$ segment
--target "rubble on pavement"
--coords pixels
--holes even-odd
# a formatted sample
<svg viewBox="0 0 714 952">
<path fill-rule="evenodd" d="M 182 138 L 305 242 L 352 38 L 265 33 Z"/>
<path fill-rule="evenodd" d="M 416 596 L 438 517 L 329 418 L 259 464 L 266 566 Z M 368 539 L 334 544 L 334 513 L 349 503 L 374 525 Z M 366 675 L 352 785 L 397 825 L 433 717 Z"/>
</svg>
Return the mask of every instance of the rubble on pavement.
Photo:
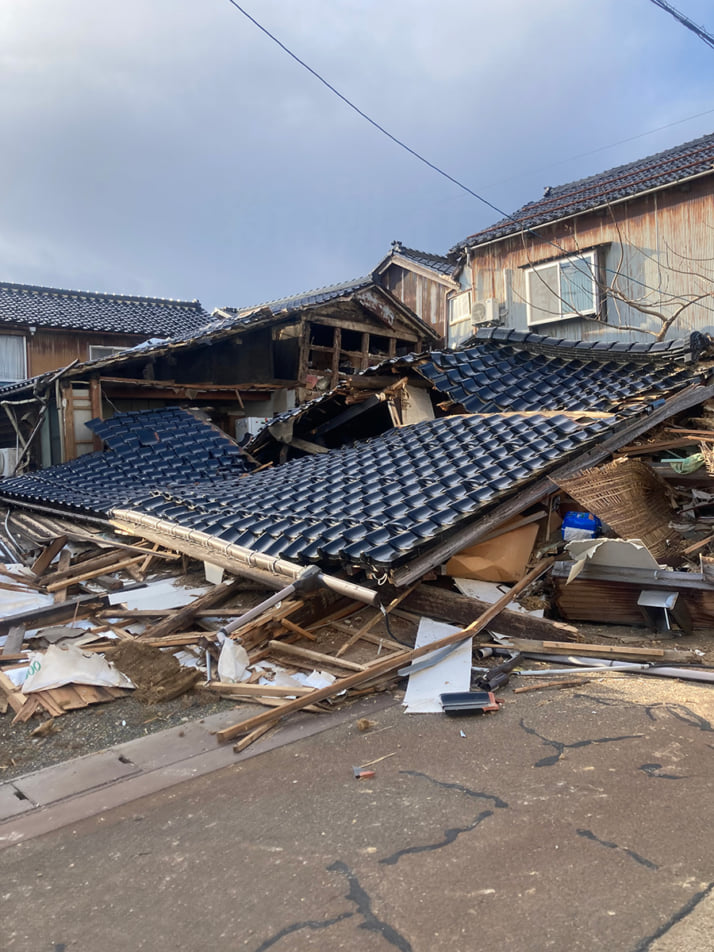
<svg viewBox="0 0 714 952">
<path fill-rule="evenodd" d="M 216 427 L 180 408 L 126 414 L 90 424 L 107 449 L 0 483 L 3 525 L 0 531 L 0 702 L 17 723 L 41 716 L 56 718 L 77 707 L 111 700 L 133 687 L 82 683 L 79 676 L 39 691 L 26 690 L 27 677 L 46 651 L 105 656 L 149 704 L 205 684 L 220 696 L 266 708 L 218 732 L 218 740 L 243 749 L 286 716 L 301 709 L 317 713 L 420 673 L 422 683 L 434 684 L 426 709 L 445 710 L 438 698 L 458 693 L 449 711 L 484 710 L 483 698 L 464 695 L 538 688 L 523 682 L 558 669 L 574 654 L 580 664 L 555 687 L 614 673 L 664 673 L 713 681 L 690 641 L 714 628 L 714 458 L 714 388 L 707 348 L 698 335 L 680 345 L 657 349 L 575 344 L 511 332 L 493 332 L 464 351 L 391 360 L 270 424 L 244 453 Z M 589 643 L 573 622 L 636 625 L 643 645 Z M 415 640 L 423 619 L 452 626 L 435 639 Z M 459 674 L 443 673 L 456 659 L 452 647 L 461 646 Z M 528 658 L 549 664 L 526 675 Z"/>
</svg>

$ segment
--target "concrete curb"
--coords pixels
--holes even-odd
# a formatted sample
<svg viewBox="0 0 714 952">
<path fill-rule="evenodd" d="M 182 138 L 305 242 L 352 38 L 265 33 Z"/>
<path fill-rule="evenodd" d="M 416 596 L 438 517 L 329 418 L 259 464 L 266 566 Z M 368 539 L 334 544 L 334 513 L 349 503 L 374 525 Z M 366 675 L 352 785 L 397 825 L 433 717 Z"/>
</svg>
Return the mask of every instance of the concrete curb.
<svg viewBox="0 0 714 952">
<path fill-rule="evenodd" d="M 234 766 L 254 756 L 330 729 L 351 719 L 356 719 L 393 705 L 396 700 L 388 694 L 367 697 L 332 713 L 323 715 L 299 714 L 291 718 L 287 724 L 239 754 L 234 753 L 231 744 L 220 746 L 213 733 L 236 722 L 236 711 L 225 711 L 202 720 L 175 727 L 0 783 L 0 850 L 55 830 L 211 772 Z"/>
</svg>

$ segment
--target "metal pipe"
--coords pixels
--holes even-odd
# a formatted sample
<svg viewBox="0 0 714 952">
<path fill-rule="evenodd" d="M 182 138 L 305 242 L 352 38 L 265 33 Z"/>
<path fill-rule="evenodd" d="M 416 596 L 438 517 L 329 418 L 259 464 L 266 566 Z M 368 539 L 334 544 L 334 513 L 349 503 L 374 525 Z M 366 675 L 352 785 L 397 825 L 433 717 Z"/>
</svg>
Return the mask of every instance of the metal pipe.
<svg viewBox="0 0 714 952">
<path fill-rule="evenodd" d="M 706 669 L 699 670 L 695 669 L 659 666 L 653 663 L 645 664 L 633 662 L 626 662 L 607 659 L 597 659 L 572 656 L 538 655 L 531 653 L 524 653 L 525 657 L 538 660 L 570 664 L 581 668 L 585 671 L 597 671 L 610 670 L 627 673 L 636 673 L 648 675 L 714 683 L 714 671 Z M 541 672 L 519 672 L 519 673 L 539 676 L 556 674 L 552 669 Z"/>
</svg>

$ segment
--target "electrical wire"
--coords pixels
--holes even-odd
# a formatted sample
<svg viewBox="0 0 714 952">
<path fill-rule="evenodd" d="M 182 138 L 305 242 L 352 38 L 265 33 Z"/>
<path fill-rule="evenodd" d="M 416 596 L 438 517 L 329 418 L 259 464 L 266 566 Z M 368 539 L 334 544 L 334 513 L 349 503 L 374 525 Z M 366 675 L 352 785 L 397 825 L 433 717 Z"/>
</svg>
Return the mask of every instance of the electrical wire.
<svg viewBox="0 0 714 952">
<path fill-rule="evenodd" d="M 393 142 L 429 168 L 507 220 L 517 225 L 521 234 L 527 234 L 541 242 L 551 245 L 562 255 L 573 256 L 573 252 L 569 252 L 555 240 L 539 233 L 493 203 L 432 162 L 389 131 L 361 109 L 345 95 L 295 53 L 235 0 L 227 0 L 231 5 L 289 56 L 362 118 Z M 575 264 L 574 269 L 586 277 L 592 278 L 590 270 L 582 270 Z M 677 13 L 659 0 L 650 0 L 671 12 Z M 648 290 L 659 293 L 658 289 L 639 282 Z"/>
<path fill-rule="evenodd" d="M 663 0 L 650 0 L 651 3 L 668 13 L 702 40 L 706 44 L 714 50 L 714 37 L 703 28 L 699 26 L 671 5 Z"/>
<path fill-rule="evenodd" d="M 558 165 L 563 165 L 578 159 L 588 157 L 621 145 L 638 140 L 676 126 L 714 113 L 714 109 L 709 109 L 665 124 L 635 135 L 583 152 L 572 155 L 566 158 L 560 159 L 550 163 L 546 166 L 541 166 L 536 169 L 532 168 L 527 172 L 522 172 L 504 179 L 489 183 L 489 187 L 504 184 L 521 178 L 536 171 L 546 171 Z"/>
<path fill-rule="evenodd" d="M 499 214 L 510 219 L 510 215 L 426 158 L 390 132 L 361 109 L 320 74 L 311 67 L 234 0 L 227 1 L 240 12 L 294 60 L 305 69 L 356 113 L 392 141 L 428 167 Z"/>
</svg>

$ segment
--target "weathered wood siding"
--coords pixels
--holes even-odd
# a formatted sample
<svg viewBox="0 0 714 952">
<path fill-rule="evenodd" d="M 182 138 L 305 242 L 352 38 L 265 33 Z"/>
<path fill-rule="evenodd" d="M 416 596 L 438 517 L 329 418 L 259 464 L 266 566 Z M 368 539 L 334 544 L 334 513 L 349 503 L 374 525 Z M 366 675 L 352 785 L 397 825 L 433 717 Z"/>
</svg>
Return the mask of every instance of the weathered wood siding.
<svg viewBox="0 0 714 952">
<path fill-rule="evenodd" d="M 38 329 L 34 335 L 27 334 L 27 351 L 28 377 L 34 376 L 63 367 L 76 359 L 83 362 L 89 359 L 89 346 L 131 347 L 144 338 L 137 336 L 106 334 L 92 334 L 79 331 L 61 331 L 49 329 Z"/>
<path fill-rule="evenodd" d="M 595 212 L 590 212 L 537 230 L 541 241 L 529 234 L 519 235 L 471 251 L 469 268 L 476 302 L 495 297 L 506 309 L 505 326 L 527 331 L 526 270 L 530 266 L 596 247 L 602 248 L 607 281 L 614 281 L 625 296 L 655 311 L 672 312 L 666 301 L 672 296 L 687 296 L 714 290 L 714 176 L 683 186 L 659 191 Z M 554 320 L 531 327 L 537 333 L 569 339 L 652 340 L 640 331 L 656 332 L 662 327 L 659 320 L 608 296 L 606 325 L 580 318 Z M 685 336 L 693 330 L 714 332 L 714 297 L 686 309 L 666 336 Z M 642 331 L 617 330 L 618 325 L 632 325 Z"/>
<path fill-rule="evenodd" d="M 405 269 L 395 264 L 391 264 L 380 277 L 384 287 L 428 324 L 444 339 L 447 325 L 447 296 L 450 289 L 436 280 L 431 280 L 425 276 Z"/>
</svg>

